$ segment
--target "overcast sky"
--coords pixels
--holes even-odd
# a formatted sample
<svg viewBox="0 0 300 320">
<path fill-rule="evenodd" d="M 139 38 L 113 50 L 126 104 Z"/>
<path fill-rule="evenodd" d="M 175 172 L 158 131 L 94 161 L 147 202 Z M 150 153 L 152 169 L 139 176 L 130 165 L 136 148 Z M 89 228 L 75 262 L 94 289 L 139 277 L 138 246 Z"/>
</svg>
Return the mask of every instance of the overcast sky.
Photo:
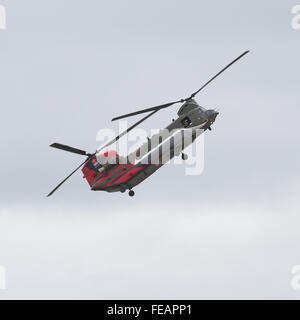
<svg viewBox="0 0 300 320">
<path fill-rule="evenodd" d="M 136 0 L 122 1 L 0 0 L 6 9 L 7 30 L 0 30 L 0 70 L 1 142 L 0 264 L 6 268 L 7 290 L 0 290 L 0 298 L 90 298 L 94 299 L 193 298 L 285 298 L 300 299 L 300 292 L 291 288 L 291 268 L 300 263 L 299 202 L 300 183 L 299 118 L 300 31 L 291 28 L 291 9 L 298 1 L 170 1 L 140 1 Z M 80 156 L 48 148 L 51 142 L 60 142 L 91 151 L 97 148 L 96 134 L 102 128 L 118 128 L 118 124 L 109 122 L 114 116 L 188 96 L 228 63 L 245 50 L 252 51 L 197 96 L 198 103 L 207 108 L 221 108 L 212 131 L 205 133 L 205 171 L 199 176 L 185 176 L 185 166 L 166 165 L 136 188 L 134 199 L 119 193 L 91 192 L 80 171 L 49 199 L 44 196 L 83 160 Z M 157 114 L 141 126 L 147 130 L 166 127 L 176 115 L 178 105 Z"/>
</svg>

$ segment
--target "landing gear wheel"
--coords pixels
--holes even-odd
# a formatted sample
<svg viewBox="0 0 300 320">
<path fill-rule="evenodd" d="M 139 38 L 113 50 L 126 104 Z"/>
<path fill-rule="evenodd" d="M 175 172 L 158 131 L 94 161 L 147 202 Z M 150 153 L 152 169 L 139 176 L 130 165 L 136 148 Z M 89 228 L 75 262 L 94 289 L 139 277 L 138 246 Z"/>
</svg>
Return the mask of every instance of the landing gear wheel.
<svg viewBox="0 0 300 320">
<path fill-rule="evenodd" d="M 120 192 L 123 193 L 126 191 L 126 187 L 122 184 L 120 186 Z"/>
<path fill-rule="evenodd" d="M 132 190 L 130 190 L 129 193 L 128 193 L 130 197 L 133 197 L 135 194 L 136 193 Z"/>
<path fill-rule="evenodd" d="M 188 159 L 188 155 L 183 153 L 181 154 L 182 160 L 187 160 Z"/>
</svg>

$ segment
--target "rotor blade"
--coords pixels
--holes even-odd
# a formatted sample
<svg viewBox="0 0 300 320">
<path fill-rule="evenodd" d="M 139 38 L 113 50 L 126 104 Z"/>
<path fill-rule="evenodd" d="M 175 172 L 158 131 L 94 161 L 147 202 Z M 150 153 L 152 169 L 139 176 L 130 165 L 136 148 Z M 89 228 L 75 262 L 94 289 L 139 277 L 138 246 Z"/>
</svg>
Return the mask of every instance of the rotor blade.
<svg viewBox="0 0 300 320">
<path fill-rule="evenodd" d="M 237 61 L 249 52 L 249 50 L 243 53 L 230 63 L 207 82 L 199 89 L 193 93 L 187 98 L 165 104 L 160 105 L 156 106 L 130 113 L 119 116 L 112 119 L 112 121 L 118 120 L 124 118 L 136 115 L 147 112 L 153 111 L 157 111 L 161 109 L 169 107 L 173 105 L 181 102 L 185 102 L 191 99 L 196 95 L 211 82 L 228 68 Z"/>
<path fill-rule="evenodd" d="M 192 99 L 196 95 L 211 82 L 222 73 L 233 64 L 236 62 L 249 52 L 249 50 L 246 51 L 242 54 L 239 56 L 225 67 L 212 78 L 207 82 L 199 89 L 193 93 L 192 94 L 189 99 Z"/>
<path fill-rule="evenodd" d="M 91 158 L 94 154 L 90 156 L 84 161 L 84 162 L 79 165 L 81 166 L 79 166 L 70 174 L 60 183 L 47 195 L 47 197 L 51 196 L 65 181 L 66 183 L 66 179 L 67 180 L 79 169 Z"/>
<path fill-rule="evenodd" d="M 137 126 L 148 118 L 155 114 L 155 113 L 160 110 L 159 109 L 155 110 L 134 124 L 126 130 L 122 132 L 122 133 L 106 144 L 96 151 L 98 152 L 110 145 L 117 141 L 123 136 L 128 133 Z"/>
<path fill-rule="evenodd" d="M 55 148 L 70 152 L 82 155 L 87 155 L 86 151 L 75 148 L 65 145 L 58 143 L 54 143 L 49 146 Z"/>
<path fill-rule="evenodd" d="M 93 154 L 89 154 L 88 158 L 82 163 L 69 175 L 59 184 L 46 196 L 48 197 L 50 196 L 65 182 L 79 169 L 92 157 L 98 152 L 108 146 L 119 140 L 119 139 L 148 118 L 158 111 L 159 110 L 154 110 L 154 111 L 143 118 L 134 124 L 126 130 L 109 142 L 102 147 Z M 60 149 L 72 152 L 74 153 L 73 149 L 77 151 L 86 152 L 84 151 L 67 146 L 58 144 L 54 144 L 50 146 L 56 147 Z M 77 152 L 75 152 L 75 153 L 79 153 Z M 59 147 L 56 146 L 58 145 Z M 72 151 L 69 150 L 71 149 Z"/>
<path fill-rule="evenodd" d="M 166 108 L 172 105 L 184 101 L 178 100 L 180 101 L 176 101 L 165 104 L 160 105 L 152 107 L 145 109 L 144 109 L 134 112 L 119 116 L 112 119 L 112 121 L 118 120 L 123 118 L 132 116 L 147 112 L 153 111 L 157 111 L 161 109 Z"/>
</svg>

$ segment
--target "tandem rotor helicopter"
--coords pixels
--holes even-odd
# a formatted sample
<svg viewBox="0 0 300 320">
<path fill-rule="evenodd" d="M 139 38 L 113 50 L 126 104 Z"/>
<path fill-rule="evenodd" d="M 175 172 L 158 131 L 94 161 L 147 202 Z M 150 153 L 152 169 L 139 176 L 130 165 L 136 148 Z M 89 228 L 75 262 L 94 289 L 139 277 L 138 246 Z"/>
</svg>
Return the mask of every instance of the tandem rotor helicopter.
<svg viewBox="0 0 300 320">
<path fill-rule="evenodd" d="M 212 109 L 206 109 L 200 106 L 194 99 L 197 94 L 219 75 L 249 52 L 250 51 L 246 51 L 239 56 L 220 71 L 199 89 L 186 98 L 119 116 L 112 119 L 113 121 L 140 114 L 150 112 L 147 116 L 144 117 L 112 140 L 93 153 L 88 153 L 82 150 L 58 143 L 51 144 L 50 147 L 59 149 L 77 154 L 82 155 L 87 157 L 80 165 L 50 192 L 47 196 L 50 196 L 78 170 L 82 167 L 82 173 L 90 186 L 91 190 L 100 191 L 114 192 L 118 191 L 124 193 L 127 189 L 130 197 L 134 196 L 134 191 L 131 189 L 142 182 L 157 170 L 165 163 L 162 159 L 165 156 L 160 153 L 165 142 L 169 144 L 168 160 L 181 154 L 183 160 L 188 158 L 182 151 L 198 137 L 205 130 L 211 130 L 211 126 L 219 113 Z M 111 145 L 144 121 L 160 110 L 179 103 L 183 103 L 177 113 L 178 117 L 164 129 L 171 135 L 158 140 L 153 136 L 144 144 L 134 152 L 130 154 L 125 158 L 120 156 L 114 151 L 107 151 L 100 155 L 100 151 Z M 190 129 L 192 132 L 192 136 L 188 143 L 182 143 L 183 133 Z M 148 160 L 155 158 L 158 162 Z"/>
</svg>

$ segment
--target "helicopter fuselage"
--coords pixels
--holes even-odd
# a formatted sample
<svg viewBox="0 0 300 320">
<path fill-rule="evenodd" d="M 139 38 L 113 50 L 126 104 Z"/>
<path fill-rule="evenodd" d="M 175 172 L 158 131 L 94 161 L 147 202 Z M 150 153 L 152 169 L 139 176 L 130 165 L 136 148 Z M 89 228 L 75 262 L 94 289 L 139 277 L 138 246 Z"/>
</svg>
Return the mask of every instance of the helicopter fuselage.
<svg viewBox="0 0 300 320">
<path fill-rule="evenodd" d="M 92 190 L 98 191 L 117 192 L 115 191 L 125 192 L 127 188 L 130 190 L 137 185 L 146 179 L 175 156 L 179 156 L 185 148 L 189 146 L 196 138 L 206 130 L 210 129 L 218 114 L 215 110 L 208 110 L 198 105 L 196 101 L 192 99 L 183 104 L 178 112 L 178 118 L 170 123 L 166 128 L 161 130 L 159 133 L 152 136 L 139 148 L 130 154 L 126 158 L 120 156 L 114 151 L 109 151 L 91 158 L 83 167 L 82 171 Z"/>
<path fill-rule="evenodd" d="M 74 174 L 81 168 L 84 176 L 93 191 L 99 190 L 110 192 L 124 192 L 129 189 L 129 196 L 133 196 L 135 192 L 131 189 L 147 178 L 157 170 L 164 164 L 168 162 L 174 157 L 182 153 L 182 159 L 185 160 L 186 156 L 181 152 L 189 145 L 203 132 L 208 129 L 211 130 L 211 126 L 214 122 L 219 112 L 212 109 L 207 110 L 198 105 L 194 98 L 198 94 L 209 84 L 231 66 L 249 52 L 249 49 L 241 54 L 227 65 L 211 78 L 197 90 L 187 97 L 181 99 L 114 117 L 113 121 L 141 114 L 148 113 L 147 115 L 133 124 L 127 129 L 115 137 L 93 153 L 67 145 L 55 142 L 50 145 L 50 147 L 85 156 L 88 158 L 84 161 L 53 189 L 48 193 L 47 198 L 55 192 Z M 177 113 L 179 117 L 171 123 L 157 135 L 154 135 L 150 138 L 139 148 L 125 158 L 120 156 L 114 151 L 108 151 L 101 155 L 99 151 L 104 150 L 160 110 L 168 108 L 179 103 L 184 103 Z"/>
</svg>

